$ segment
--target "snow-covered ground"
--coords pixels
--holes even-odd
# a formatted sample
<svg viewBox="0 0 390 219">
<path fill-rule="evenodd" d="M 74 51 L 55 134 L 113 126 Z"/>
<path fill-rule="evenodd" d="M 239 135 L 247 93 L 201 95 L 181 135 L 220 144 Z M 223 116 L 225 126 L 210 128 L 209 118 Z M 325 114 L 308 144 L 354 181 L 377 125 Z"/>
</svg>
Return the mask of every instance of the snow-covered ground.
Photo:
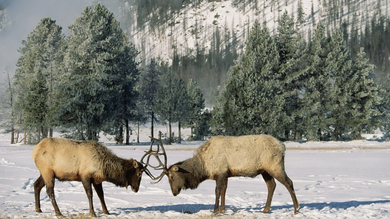
<svg viewBox="0 0 390 219">
<path fill-rule="evenodd" d="M 261 176 L 253 178 L 230 178 L 227 193 L 226 201 L 227 209 L 226 213 L 218 218 L 390 218 L 390 143 L 364 140 L 347 142 L 309 142 L 303 143 L 287 142 L 286 162 L 286 170 L 294 185 L 301 209 L 299 214 L 294 215 L 292 201 L 288 192 L 279 182 L 274 195 L 270 214 L 262 214 L 267 194 L 266 186 Z M 124 188 L 117 187 L 109 183 L 103 183 L 107 207 L 111 214 L 107 216 L 102 213 L 101 206 L 96 194 L 94 192 L 94 205 L 97 215 L 102 218 L 211 218 L 214 201 L 215 182 L 210 180 L 204 182 L 195 190 L 182 191 L 180 195 L 173 197 L 166 177 L 160 183 L 155 184 L 144 174 L 139 192 L 135 193 Z M 39 174 L 31 157 L 33 146 L 27 145 L 9 145 L 9 134 L 0 133 L 0 218 L 50 218 L 55 217 L 54 210 L 43 188 L 41 195 L 42 214 L 36 213 L 34 209 L 34 199 L 33 184 Z M 60 182 L 56 181 L 55 194 L 60 209 L 65 216 L 89 215 L 88 202 L 83 188 L 80 182 Z M 169 164 L 191 157 L 194 149 L 203 142 L 185 142 L 181 145 L 166 146 Z M 127 146 L 119 146 L 108 140 L 103 140 L 113 152 L 122 157 L 140 159 L 149 146 L 147 144 Z M 146 141 L 147 137 L 142 138 Z"/>
</svg>

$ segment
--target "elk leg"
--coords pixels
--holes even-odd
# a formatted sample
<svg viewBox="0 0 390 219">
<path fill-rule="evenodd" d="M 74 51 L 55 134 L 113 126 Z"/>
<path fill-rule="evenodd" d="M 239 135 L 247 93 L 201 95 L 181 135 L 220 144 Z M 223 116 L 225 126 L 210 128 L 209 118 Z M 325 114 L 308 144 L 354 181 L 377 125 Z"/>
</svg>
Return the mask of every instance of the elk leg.
<svg viewBox="0 0 390 219">
<path fill-rule="evenodd" d="M 41 190 L 45 185 L 45 183 L 41 174 L 38 179 L 34 182 L 34 188 L 35 204 L 35 208 L 36 212 L 42 213 L 40 206 L 40 194 Z"/>
<path fill-rule="evenodd" d="M 286 171 L 282 171 L 281 174 L 275 175 L 274 177 L 282 184 L 286 187 L 290 194 L 294 205 L 294 212 L 295 214 L 299 213 L 300 206 L 296 197 L 296 195 L 294 189 L 292 180 L 289 178 L 285 172 Z"/>
<path fill-rule="evenodd" d="M 96 217 L 96 215 L 93 208 L 92 193 L 91 180 L 88 178 L 83 178 L 82 181 L 82 183 L 86 192 L 88 198 L 90 211 L 90 215 L 93 217 Z"/>
<path fill-rule="evenodd" d="M 268 213 L 270 211 L 272 199 L 276 185 L 274 178 L 266 172 L 265 171 L 262 175 L 262 176 L 266 183 L 268 190 L 268 194 L 266 204 L 264 210 L 263 209 L 262 213 Z"/>
<path fill-rule="evenodd" d="M 213 214 L 217 214 L 220 213 L 225 210 L 225 199 L 224 201 L 225 195 L 227 184 L 227 177 L 223 176 L 218 176 L 216 180 L 215 198 L 215 203 L 214 210 Z M 223 197 L 221 201 L 222 207 L 221 205 L 221 210 L 219 210 L 219 200 L 222 195 L 223 193 Z M 222 208 L 223 207 L 223 210 Z"/>
<path fill-rule="evenodd" d="M 62 215 L 59 209 L 55 199 L 54 188 L 54 183 L 55 181 L 54 174 L 48 179 L 46 179 L 44 180 L 46 184 L 46 190 L 48 197 L 49 197 L 55 211 L 56 216 L 62 216 Z"/>
<path fill-rule="evenodd" d="M 106 206 L 104 199 L 104 194 L 102 186 L 102 183 L 98 184 L 93 183 L 94 188 L 100 200 L 102 207 L 104 215 L 105 214 L 109 214 L 109 213 Z"/>
<path fill-rule="evenodd" d="M 224 178 L 224 181 L 222 186 L 221 201 L 221 205 L 220 212 L 222 215 L 225 211 L 225 198 L 227 187 L 228 182 L 228 178 L 226 178 L 228 177 Z"/>
</svg>

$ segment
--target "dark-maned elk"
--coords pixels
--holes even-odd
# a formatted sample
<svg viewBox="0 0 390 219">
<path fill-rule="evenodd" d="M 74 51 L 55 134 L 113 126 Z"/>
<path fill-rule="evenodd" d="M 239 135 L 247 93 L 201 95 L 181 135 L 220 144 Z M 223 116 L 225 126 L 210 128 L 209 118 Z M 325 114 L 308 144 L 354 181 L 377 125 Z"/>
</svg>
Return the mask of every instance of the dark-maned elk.
<svg viewBox="0 0 390 219">
<path fill-rule="evenodd" d="M 41 174 L 34 184 L 35 204 L 35 211 L 42 212 L 40 206 L 40 191 L 46 184 L 46 192 L 53 206 L 57 216 L 62 216 L 55 199 L 54 192 L 54 186 L 55 178 L 61 181 L 81 181 L 86 192 L 89 202 L 90 215 L 96 217 L 93 207 L 91 183 L 93 185 L 102 205 L 103 213 L 109 214 L 104 199 L 104 195 L 102 185 L 102 181 L 107 181 L 121 187 L 127 187 L 130 185 L 133 192 L 138 192 L 144 167 L 141 163 L 133 159 L 123 159 L 118 157 L 104 146 L 94 141 L 78 141 L 65 139 L 47 138 L 41 141 L 34 149 L 32 155 L 36 165 Z"/>
<path fill-rule="evenodd" d="M 263 213 L 269 212 L 271 207 L 271 203 L 276 184 L 274 179 L 276 179 L 287 188 L 291 196 L 294 206 L 294 212 L 298 213 L 300 208 L 291 179 L 286 174 L 284 165 L 285 149 L 285 145 L 270 135 L 249 135 L 251 136 L 231 137 L 216 136 L 212 138 L 197 149 L 193 157 L 181 162 L 172 165 L 167 169 L 165 165 L 158 159 L 160 165 L 164 170 L 159 177 L 151 177 L 155 180 L 160 180 L 164 175 L 168 176 L 171 189 L 174 196 L 178 195 L 182 189 L 196 189 L 200 183 L 208 179 L 216 180 L 214 214 L 224 213 L 225 209 L 225 196 L 229 177 L 239 176 L 252 177 L 262 174 L 268 189 L 268 195 L 265 207 Z M 150 166 L 148 161 L 145 166 L 145 171 L 148 171 L 147 167 Z M 219 209 L 219 201 L 221 197 L 221 206 Z M 146 153 L 153 154 L 151 152 Z"/>
</svg>

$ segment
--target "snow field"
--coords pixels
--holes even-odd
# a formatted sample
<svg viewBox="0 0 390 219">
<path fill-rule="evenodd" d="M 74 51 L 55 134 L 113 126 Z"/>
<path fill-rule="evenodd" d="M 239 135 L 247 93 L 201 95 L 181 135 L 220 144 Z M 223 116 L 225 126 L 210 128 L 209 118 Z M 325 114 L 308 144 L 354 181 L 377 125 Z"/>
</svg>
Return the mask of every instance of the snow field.
<svg viewBox="0 0 390 219">
<path fill-rule="evenodd" d="M 226 214 L 217 217 L 228 218 L 390 218 L 390 148 L 388 143 L 372 141 L 354 141 L 352 142 L 328 142 L 324 143 L 314 142 L 300 143 L 286 142 L 287 149 L 285 162 L 287 175 L 293 180 L 296 193 L 301 206 L 300 214 L 294 215 L 292 201 L 287 189 L 278 182 L 273 198 L 270 215 L 261 213 L 265 205 L 267 194 L 266 186 L 261 176 L 253 178 L 238 177 L 229 179 L 226 197 Z M 158 184 L 154 184 L 152 180 L 144 174 L 139 192 L 134 194 L 130 189 L 116 187 L 110 183 L 104 182 L 103 186 L 107 206 L 111 215 L 104 215 L 97 195 L 93 193 L 94 207 L 99 218 L 214 218 L 211 214 L 213 209 L 215 197 L 215 181 L 208 180 L 200 184 L 196 190 L 190 190 L 182 191 L 176 198 L 172 195 L 168 181 L 166 177 Z M 25 145 L 9 145 L 7 136 L 0 133 L 0 218 L 55 218 L 54 210 L 43 188 L 41 194 L 41 206 L 43 213 L 35 213 L 33 184 L 39 175 L 31 156 L 33 146 Z M 65 216 L 75 218 L 82 218 L 89 213 L 88 202 L 81 182 L 62 182 L 56 181 L 55 188 L 56 199 L 61 211 Z M 185 142 L 181 145 L 166 146 L 169 165 L 188 158 L 192 156 L 194 148 L 199 146 L 202 142 Z M 107 146 L 120 157 L 140 159 L 149 145 L 118 146 L 108 141 Z"/>
</svg>

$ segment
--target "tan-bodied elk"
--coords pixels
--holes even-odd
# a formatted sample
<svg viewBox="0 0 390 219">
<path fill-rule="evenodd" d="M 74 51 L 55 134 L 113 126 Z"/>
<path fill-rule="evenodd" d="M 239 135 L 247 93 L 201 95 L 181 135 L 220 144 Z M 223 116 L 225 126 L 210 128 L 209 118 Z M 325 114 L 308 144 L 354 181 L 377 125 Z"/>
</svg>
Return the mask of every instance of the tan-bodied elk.
<svg viewBox="0 0 390 219">
<path fill-rule="evenodd" d="M 268 190 L 268 195 L 265 207 L 262 213 L 268 213 L 271 208 L 271 203 L 276 184 L 274 179 L 276 179 L 287 188 L 291 196 L 294 206 L 294 212 L 298 213 L 300 208 L 291 179 L 286 174 L 284 165 L 285 151 L 285 145 L 270 135 L 247 135 L 249 136 L 231 137 L 217 136 L 210 139 L 197 149 L 193 157 L 178 163 L 172 165 L 168 168 L 158 159 L 163 171 L 159 177 L 150 176 L 156 180 L 161 180 L 165 174 L 168 177 L 171 189 L 174 196 L 178 195 L 182 189 L 196 189 L 200 183 L 208 179 L 216 180 L 214 214 L 224 213 L 225 209 L 225 196 L 229 177 L 241 176 L 248 177 L 254 177 L 261 174 L 266 183 Z M 147 168 L 149 165 L 149 160 L 145 166 L 145 170 L 151 175 Z M 221 206 L 219 209 L 219 203 L 221 197 Z M 142 158 L 140 162 L 144 163 Z"/>
<path fill-rule="evenodd" d="M 57 216 L 62 216 L 55 199 L 54 190 L 55 179 L 62 181 L 81 181 L 88 197 L 90 215 L 96 217 L 93 207 L 92 196 L 92 184 L 101 202 L 103 213 L 109 214 L 105 203 L 102 182 L 107 181 L 112 183 L 120 187 L 126 187 L 131 186 L 132 192 L 138 192 L 144 168 L 142 164 L 134 159 L 124 159 L 117 156 L 111 152 L 108 148 L 97 142 L 93 141 L 78 141 L 66 139 L 54 138 L 45 138 L 34 149 L 32 155 L 36 165 L 41 174 L 34 184 L 35 206 L 36 212 L 42 212 L 40 206 L 40 191 L 46 184 L 46 192 L 53 206 Z"/>
</svg>

